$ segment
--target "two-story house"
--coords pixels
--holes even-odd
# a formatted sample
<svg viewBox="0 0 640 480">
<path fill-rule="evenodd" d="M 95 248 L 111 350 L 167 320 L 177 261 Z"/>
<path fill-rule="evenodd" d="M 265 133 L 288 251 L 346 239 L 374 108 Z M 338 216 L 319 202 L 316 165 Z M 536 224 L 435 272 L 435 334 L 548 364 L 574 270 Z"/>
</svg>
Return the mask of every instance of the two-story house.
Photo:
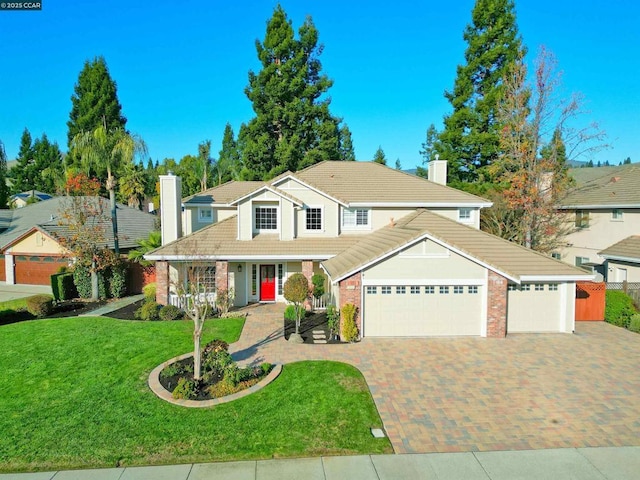
<svg viewBox="0 0 640 480">
<path fill-rule="evenodd" d="M 567 246 L 555 255 L 571 265 L 591 267 L 604 280 L 612 282 L 620 282 L 627 279 L 628 270 L 634 272 L 638 265 L 626 261 L 634 255 L 621 259 L 624 255 L 617 255 L 619 247 L 608 249 L 628 238 L 630 240 L 621 246 L 634 245 L 633 236 L 640 235 L 640 166 L 632 164 L 616 167 L 582 168 L 572 170 L 571 174 L 576 182 L 576 187 L 565 199 L 560 209 L 568 213 L 575 226 L 575 230 L 567 236 Z M 607 256 L 617 257 L 607 262 Z M 640 277 L 640 271 L 635 275 Z M 638 251 L 635 256 L 640 256 Z"/>
<path fill-rule="evenodd" d="M 189 268 L 197 268 L 208 280 L 210 289 L 234 289 L 237 307 L 253 302 L 284 302 L 283 285 L 290 274 L 301 272 L 310 280 L 315 272 L 325 275 L 329 300 L 339 307 L 350 302 L 358 307 L 357 322 L 362 336 L 407 336 L 454 335 L 502 336 L 509 332 L 573 332 L 574 324 L 575 281 L 593 278 L 581 270 L 478 230 L 480 209 L 492 205 L 486 200 L 446 186 L 446 161 L 434 161 L 429 166 L 430 181 L 371 162 L 324 162 L 295 173 L 288 172 L 268 182 L 230 182 L 180 201 L 180 179 L 171 175 L 161 176 L 161 199 L 163 246 L 145 257 L 156 262 L 158 302 L 168 303 L 174 286 L 185 280 Z"/>
</svg>

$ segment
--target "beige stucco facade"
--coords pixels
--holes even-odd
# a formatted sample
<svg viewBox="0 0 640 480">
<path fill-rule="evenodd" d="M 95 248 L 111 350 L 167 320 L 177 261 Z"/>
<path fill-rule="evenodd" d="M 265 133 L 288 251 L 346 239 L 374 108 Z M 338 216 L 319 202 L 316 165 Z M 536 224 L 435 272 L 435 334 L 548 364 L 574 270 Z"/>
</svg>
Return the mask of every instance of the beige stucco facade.
<svg viewBox="0 0 640 480">
<path fill-rule="evenodd" d="M 66 253 L 66 250 L 54 239 L 40 231 L 34 231 L 8 249 L 7 252 L 14 255 L 61 255 Z"/>
<path fill-rule="evenodd" d="M 640 282 L 640 263 L 634 263 L 615 260 L 609 260 L 606 261 L 607 279 L 610 282 L 621 282 L 625 281 L 630 282 Z"/>
</svg>

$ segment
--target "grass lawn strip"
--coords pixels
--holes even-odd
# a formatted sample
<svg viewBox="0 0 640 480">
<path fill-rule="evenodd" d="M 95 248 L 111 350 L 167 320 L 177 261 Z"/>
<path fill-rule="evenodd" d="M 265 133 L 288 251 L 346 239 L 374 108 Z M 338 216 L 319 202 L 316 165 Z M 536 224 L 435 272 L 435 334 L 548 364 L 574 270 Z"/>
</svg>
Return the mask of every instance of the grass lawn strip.
<svg viewBox="0 0 640 480">
<path fill-rule="evenodd" d="M 195 462 L 334 454 L 389 453 L 391 449 L 388 440 L 372 438 L 368 429 L 382 425 L 363 377 L 358 370 L 348 365 L 334 362 L 303 362 L 286 365 L 278 379 L 254 395 L 209 409 L 187 409 L 166 403 L 155 396 L 146 385 L 149 372 L 160 363 L 190 349 L 193 327 L 190 321 L 164 322 L 132 322 L 100 317 L 71 318 L 22 322 L 0 327 L 0 447 L 0 471 L 49 470 Z M 215 337 L 231 343 L 239 337 L 245 319 L 219 319 L 205 323 L 203 345 Z"/>
</svg>

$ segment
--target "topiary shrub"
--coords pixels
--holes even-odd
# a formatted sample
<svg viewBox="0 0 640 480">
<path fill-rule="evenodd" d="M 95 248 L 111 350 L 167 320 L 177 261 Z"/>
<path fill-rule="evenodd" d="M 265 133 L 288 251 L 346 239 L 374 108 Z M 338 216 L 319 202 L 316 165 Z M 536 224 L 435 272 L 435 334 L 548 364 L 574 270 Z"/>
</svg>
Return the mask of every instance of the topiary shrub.
<svg viewBox="0 0 640 480">
<path fill-rule="evenodd" d="M 48 295 L 44 295 L 36 295 L 26 298 L 26 307 L 28 312 L 38 318 L 42 318 L 50 315 L 53 309 L 53 298 Z"/>
<path fill-rule="evenodd" d="M 156 299 L 156 283 L 154 282 L 148 284 L 143 287 L 143 292 L 145 299 L 149 299 L 155 301 Z"/>
<path fill-rule="evenodd" d="M 633 332 L 638 333 L 640 333 L 640 313 L 635 313 L 630 319 L 628 329 Z"/>
<path fill-rule="evenodd" d="M 196 382 L 192 380 L 183 377 L 179 379 L 176 387 L 172 393 L 172 397 L 175 399 L 184 399 L 191 400 L 197 398 L 198 390 Z"/>
<path fill-rule="evenodd" d="M 179 308 L 173 305 L 165 305 L 160 308 L 159 313 L 159 319 L 163 321 L 170 321 L 182 319 L 184 316 L 184 312 Z"/>
<path fill-rule="evenodd" d="M 614 325 L 626 328 L 629 326 L 630 319 L 636 312 L 632 299 L 622 291 L 606 291 L 605 321 Z"/>
<path fill-rule="evenodd" d="M 144 321 L 155 321 L 160 320 L 159 313 L 161 306 L 154 301 L 145 301 L 140 308 L 136 310 L 135 315 L 134 313 L 136 319 Z"/>
<path fill-rule="evenodd" d="M 59 273 L 51 276 L 51 286 L 53 295 L 55 301 L 63 301 L 72 299 L 77 297 L 78 295 L 74 282 L 73 273 Z"/>
<path fill-rule="evenodd" d="M 325 276 L 320 273 L 317 273 L 312 276 L 313 291 L 312 293 L 315 298 L 319 298 L 323 296 L 325 292 Z"/>
<path fill-rule="evenodd" d="M 109 271 L 109 293 L 112 298 L 123 298 L 126 294 L 126 276 L 127 270 L 125 264 L 121 262 L 117 265 L 113 266 Z"/>
<path fill-rule="evenodd" d="M 91 298 L 92 293 L 91 280 L 91 276 L 89 268 L 84 265 L 77 263 L 74 268 L 73 275 L 74 283 L 80 298 Z"/>
<path fill-rule="evenodd" d="M 357 308 L 354 304 L 346 303 L 342 308 L 342 327 L 341 336 L 344 341 L 350 342 L 354 342 L 358 337 L 358 331 L 357 326 L 355 321 L 355 317 L 357 312 Z"/>
</svg>

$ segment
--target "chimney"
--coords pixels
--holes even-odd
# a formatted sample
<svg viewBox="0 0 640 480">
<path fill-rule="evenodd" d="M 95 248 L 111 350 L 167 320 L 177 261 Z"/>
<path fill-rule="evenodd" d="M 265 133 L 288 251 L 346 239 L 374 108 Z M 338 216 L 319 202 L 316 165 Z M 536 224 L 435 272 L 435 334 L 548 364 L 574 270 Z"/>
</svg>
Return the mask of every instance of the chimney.
<svg viewBox="0 0 640 480">
<path fill-rule="evenodd" d="M 439 155 L 436 154 L 436 158 L 428 163 L 428 180 L 442 185 L 447 185 L 447 160 L 439 160 Z"/>
<path fill-rule="evenodd" d="M 170 172 L 166 175 L 159 175 L 160 187 L 160 196 L 161 230 L 162 245 L 172 242 L 182 236 L 182 226 L 181 179 Z"/>
</svg>

